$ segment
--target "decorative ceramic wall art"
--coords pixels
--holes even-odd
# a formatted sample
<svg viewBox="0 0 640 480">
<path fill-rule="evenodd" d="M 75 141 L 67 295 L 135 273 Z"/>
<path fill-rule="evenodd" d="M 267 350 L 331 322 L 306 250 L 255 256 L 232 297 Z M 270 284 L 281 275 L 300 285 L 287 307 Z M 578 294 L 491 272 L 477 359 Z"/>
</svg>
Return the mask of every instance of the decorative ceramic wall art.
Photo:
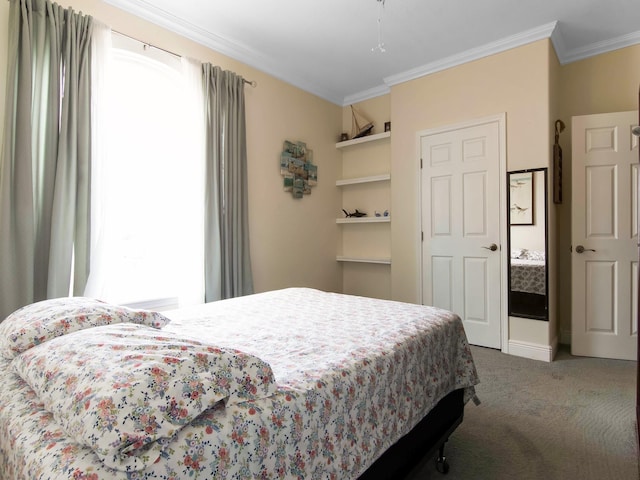
<svg viewBox="0 0 640 480">
<path fill-rule="evenodd" d="M 302 198 L 304 194 L 311 194 L 311 187 L 317 184 L 317 166 L 313 164 L 313 151 L 308 149 L 305 142 L 292 142 L 285 140 L 280 160 L 280 166 L 281 174 L 284 178 L 284 191 L 291 192 L 294 198 Z"/>
</svg>

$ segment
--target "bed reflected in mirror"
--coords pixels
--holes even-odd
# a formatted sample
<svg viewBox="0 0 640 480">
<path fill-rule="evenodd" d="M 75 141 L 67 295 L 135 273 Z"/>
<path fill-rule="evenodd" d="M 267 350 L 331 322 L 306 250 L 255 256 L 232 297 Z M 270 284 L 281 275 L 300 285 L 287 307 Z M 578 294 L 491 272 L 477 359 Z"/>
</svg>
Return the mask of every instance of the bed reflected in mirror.
<svg viewBox="0 0 640 480">
<path fill-rule="evenodd" d="M 548 320 L 548 274 L 547 251 L 547 168 L 508 172 L 508 183 L 509 227 L 508 231 L 509 287 L 509 315 L 540 320 Z"/>
</svg>

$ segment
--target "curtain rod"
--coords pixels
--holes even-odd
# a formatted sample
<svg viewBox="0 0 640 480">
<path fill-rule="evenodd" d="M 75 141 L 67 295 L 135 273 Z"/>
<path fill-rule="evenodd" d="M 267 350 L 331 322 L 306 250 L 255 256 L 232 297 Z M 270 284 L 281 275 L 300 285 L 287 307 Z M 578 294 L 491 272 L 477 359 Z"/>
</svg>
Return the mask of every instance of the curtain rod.
<svg viewBox="0 0 640 480">
<path fill-rule="evenodd" d="M 135 41 L 141 43 L 146 47 L 150 47 L 164 52 L 178 58 L 181 58 L 181 55 L 171 51 L 143 41 L 131 36 L 115 30 L 112 30 L 112 32 Z M 243 82 L 250 85 L 255 88 L 257 85 L 257 81 L 253 80 L 249 80 L 242 78 Z"/>
</svg>

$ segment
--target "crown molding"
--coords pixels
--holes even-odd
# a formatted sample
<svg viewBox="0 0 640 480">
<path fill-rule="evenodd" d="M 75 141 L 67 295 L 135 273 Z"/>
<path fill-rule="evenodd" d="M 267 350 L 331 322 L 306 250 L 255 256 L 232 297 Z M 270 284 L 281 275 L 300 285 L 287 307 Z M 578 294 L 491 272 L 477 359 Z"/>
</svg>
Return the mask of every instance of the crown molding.
<svg viewBox="0 0 640 480">
<path fill-rule="evenodd" d="M 341 106 L 346 106 L 363 101 L 368 99 L 378 97 L 390 93 L 390 87 L 387 85 L 379 85 L 379 86 L 351 95 L 345 96 Z"/>
<path fill-rule="evenodd" d="M 206 46 L 215 45 L 216 51 L 234 58 L 241 57 L 245 58 L 256 54 L 255 52 L 223 37 L 207 31 L 189 22 L 183 20 L 155 6 L 149 2 L 142 0 L 102 0 L 106 3 L 150 22 Z"/>
<path fill-rule="evenodd" d="M 561 57 L 567 50 L 565 43 L 564 38 L 561 32 L 561 24 L 559 24 L 557 28 L 555 28 L 551 34 L 550 38 L 555 51 L 557 57 L 558 57 L 559 62 Z"/>
<path fill-rule="evenodd" d="M 634 45 L 640 44 L 640 31 L 636 31 L 619 37 L 595 43 L 582 47 L 570 50 L 564 48 L 560 48 L 554 43 L 559 61 L 563 65 L 591 57 Z"/>
<path fill-rule="evenodd" d="M 144 0 L 103 0 L 104 2 L 182 36 L 254 68 L 280 80 L 315 95 L 332 103 L 342 106 L 343 98 L 319 86 L 297 78 L 295 71 L 282 66 L 272 64 L 259 53 L 245 46 L 229 40 L 172 15 L 165 11 Z"/>
<path fill-rule="evenodd" d="M 557 29 L 558 21 L 549 23 L 494 42 L 489 43 L 421 66 L 401 73 L 385 77 L 383 85 L 345 97 L 343 105 L 349 104 L 383 95 L 390 92 L 390 87 L 434 73 L 515 48 L 552 36 Z"/>
<path fill-rule="evenodd" d="M 504 39 L 445 58 L 402 73 L 384 78 L 384 85 L 345 97 L 345 104 L 355 103 L 352 99 L 364 100 L 389 93 L 391 86 L 402 83 L 498 53 L 546 38 L 550 38 L 559 61 L 563 65 L 626 47 L 640 44 L 640 31 L 605 41 L 595 43 L 579 48 L 571 50 L 567 49 L 561 30 L 561 24 L 555 21 Z"/>
<path fill-rule="evenodd" d="M 522 46 L 545 38 L 549 38 L 557 25 L 555 21 L 536 28 L 522 32 L 518 34 L 468 50 L 459 54 L 453 55 L 401 73 L 384 78 L 384 83 L 389 86 L 395 85 L 470 62 L 476 60 Z"/>
<path fill-rule="evenodd" d="M 561 31 L 562 25 L 556 21 L 444 58 L 404 72 L 383 78 L 381 85 L 343 97 L 305 79 L 299 78 L 295 70 L 281 64 L 276 64 L 251 48 L 210 32 L 177 17 L 153 5 L 149 0 L 103 0 L 104 2 L 173 32 L 276 78 L 339 106 L 345 106 L 390 93 L 392 86 L 515 48 L 546 38 L 550 38 L 561 66 L 569 63 L 640 43 L 640 31 L 571 50 L 567 49 Z"/>
</svg>

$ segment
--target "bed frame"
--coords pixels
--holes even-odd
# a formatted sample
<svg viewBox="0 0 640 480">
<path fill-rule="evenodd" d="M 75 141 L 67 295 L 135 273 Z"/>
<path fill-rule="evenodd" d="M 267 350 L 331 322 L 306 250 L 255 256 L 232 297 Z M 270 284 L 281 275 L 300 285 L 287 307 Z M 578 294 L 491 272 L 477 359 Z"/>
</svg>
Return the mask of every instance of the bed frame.
<svg viewBox="0 0 640 480">
<path fill-rule="evenodd" d="M 452 392 L 441 400 L 413 429 L 385 452 L 364 474 L 360 476 L 358 480 L 382 480 L 401 479 L 407 476 L 424 459 L 430 459 L 438 452 L 436 459 L 436 469 L 445 475 L 449 469 L 449 465 L 444 454 L 444 446 L 449 437 L 458 426 L 462 423 L 464 410 L 463 390 L 459 389 Z"/>
</svg>

